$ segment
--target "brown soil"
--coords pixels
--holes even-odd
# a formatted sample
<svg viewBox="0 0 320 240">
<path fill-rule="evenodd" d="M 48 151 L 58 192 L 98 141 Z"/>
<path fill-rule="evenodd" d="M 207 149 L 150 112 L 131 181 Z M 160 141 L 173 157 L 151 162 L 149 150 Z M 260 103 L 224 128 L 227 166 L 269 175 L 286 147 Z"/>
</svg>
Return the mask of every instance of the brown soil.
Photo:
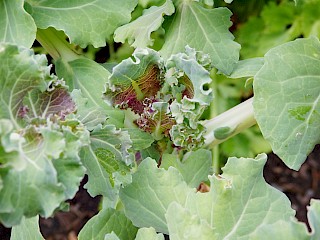
<svg viewBox="0 0 320 240">
<path fill-rule="evenodd" d="M 268 154 L 269 158 L 264 170 L 264 177 L 268 183 L 282 191 L 288 196 L 292 203 L 292 206 L 297 212 L 296 216 L 300 221 L 307 222 L 307 213 L 306 208 L 309 204 L 311 198 L 320 198 L 320 145 L 318 145 L 311 154 L 298 172 L 288 169 L 275 154 Z M 76 194 L 75 198 L 70 201 L 70 212 L 60 212 L 55 214 L 54 218 L 44 219 L 40 219 L 40 225 L 43 236 L 48 240 L 75 240 L 78 233 L 83 226 L 91 217 L 97 213 L 100 199 L 98 198 L 91 198 L 87 192 L 82 187 L 87 180 L 85 179 L 80 187 L 80 191 Z M 10 238 L 10 229 L 7 229 L 0 225 L 0 240 L 6 240 Z"/>
</svg>

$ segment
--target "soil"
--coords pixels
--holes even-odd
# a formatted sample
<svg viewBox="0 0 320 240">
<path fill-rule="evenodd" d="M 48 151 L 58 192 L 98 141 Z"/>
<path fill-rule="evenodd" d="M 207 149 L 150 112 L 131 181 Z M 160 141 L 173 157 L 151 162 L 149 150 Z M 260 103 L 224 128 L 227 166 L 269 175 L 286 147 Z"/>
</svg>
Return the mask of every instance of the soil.
<svg viewBox="0 0 320 240">
<path fill-rule="evenodd" d="M 292 208 L 296 210 L 296 216 L 298 220 L 307 223 L 307 213 L 306 209 L 309 204 L 311 198 L 315 198 L 320 199 L 320 145 L 318 145 L 310 155 L 299 171 L 299 172 L 288 169 L 278 157 L 272 153 L 268 155 L 268 160 L 264 170 L 264 177 L 268 183 L 285 193 L 289 198 L 292 203 Z M 53 218 L 44 219 L 40 219 L 40 228 L 43 235 L 47 240 L 76 240 L 78 232 L 89 219 L 97 213 L 100 201 L 99 197 L 91 198 L 90 196 L 83 187 L 87 179 L 85 178 L 82 183 L 79 191 L 76 195 L 75 198 L 70 201 L 70 212 L 57 212 Z M 0 240 L 9 240 L 10 236 L 10 230 L 0 225 Z"/>
</svg>

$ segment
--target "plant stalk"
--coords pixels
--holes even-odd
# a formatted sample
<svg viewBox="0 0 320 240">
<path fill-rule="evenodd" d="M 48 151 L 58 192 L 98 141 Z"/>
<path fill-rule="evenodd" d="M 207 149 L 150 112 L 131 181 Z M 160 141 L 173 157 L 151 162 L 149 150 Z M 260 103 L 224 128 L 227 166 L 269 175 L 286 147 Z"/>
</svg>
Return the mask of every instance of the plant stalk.
<svg viewBox="0 0 320 240">
<path fill-rule="evenodd" d="M 223 142 L 246 129 L 256 124 L 256 119 L 255 121 L 252 102 L 254 101 L 252 97 L 244 102 L 215 117 L 209 120 L 204 120 L 203 125 L 207 128 L 207 132 L 205 136 L 205 145 L 208 146 L 213 147 Z M 224 135 L 220 133 L 224 131 Z"/>
<path fill-rule="evenodd" d="M 72 61 L 81 57 L 81 56 L 76 53 L 72 48 L 71 44 L 67 42 L 64 35 L 52 28 L 49 28 L 45 29 L 37 29 L 37 33 L 36 38 L 37 40 L 42 46 L 50 55 L 54 60 L 58 60 L 60 58 L 68 62 Z"/>
</svg>

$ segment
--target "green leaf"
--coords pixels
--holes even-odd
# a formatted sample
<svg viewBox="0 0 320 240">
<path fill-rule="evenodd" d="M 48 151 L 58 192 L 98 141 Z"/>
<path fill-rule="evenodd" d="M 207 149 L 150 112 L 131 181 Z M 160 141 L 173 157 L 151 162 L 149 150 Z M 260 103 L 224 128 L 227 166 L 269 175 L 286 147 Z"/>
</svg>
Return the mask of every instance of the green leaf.
<svg viewBox="0 0 320 240">
<path fill-rule="evenodd" d="M 168 233 L 168 229 L 164 215 L 170 203 L 175 201 L 184 205 L 187 197 L 188 193 L 195 191 L 188 187 L 177 169 L 171 168 L 167 171 L 157 167 L 157 163 L 151 158 L 148 158 L 143 160 L 137 171 L 133 176 L 132 183 L 120 190 L 120 198 L 124 206 L 126 215 L 133 223 L 135 226 L 142 227 L 151 227 L 155 228 L 157 232 Z"/>
<path fill-rule="evenodd" d="M 0 1 L 0 16 L 2 16 L 0 23 L 0 42 L 6 42 L 22 46 L 29 48 L 31 47 L 36 37 L 36 26 L 31 16 L 25 11 L 23 7 L 24 1 L 22 0 L 18 0 L 14 1 Z"/>
<path fill-rule="evenodd" d="M 159 233 L 157 234 L 154 228 L 140 228 L 137 233 L 135 240 L 147 240 L 145 239 L 152 240 L 165 240 L 163 234 Z"/>
<path fill-rule="evenodd" d="M 74 89 L 71 94 L 72 97 L 77 107 L 77 111 L 75 115 L 75 118 L 79 120 L 81 122 L 86 126 L 89 131 L 93 130 L 97 125 L 102 124 L 106 121 L 107 118 L 106 113 L 102 107 L 96 105 L 91 101 L 84 97 L 81 91 L 82 90 Z"/>
<path fill-rule="evenodd" d="M 183 71 L 188 79 L 185 83 L 185 85 L 188 85 L 188 80 L 191 81 L 192 87 L 191 94 L 189 94 L 188 98 L 192 99 L 191 102 L 197 101 L 203 105 L 209 105 L 213 98 L 211 89 L 205 89 L 211 82 L 210 74 L 207 69 L 205 69 L 199 62 L 196 50 L 186 46 L 185 51 L 187 53 L 180 53 L 172 55 L 168 60 L 166 66 L 169 72 L 166 77 L 168 81 L 172 81 L 176 76 L 177 72 Z M 171 70 L 169 69 L 174 68 Z"/>
<path fill-rule="evenodd" d="M 21 109 L 20 113 L 20 117 L 37 118 L 45 119 L 48 117 L 52 117 L 56 116 L 60 118 L 64 119 L 66 115 L 68 115 L 76 110 L 76 106 L 64 85 L 62 81 L 51 82 L 48 90 L 42 93 L 39 89 L 35 89 L 28 93 L 24 100 L 22 109 L 24 108 L 26 112 L 25 116 Z"/>
<path fill-rule="evenodd" d="M 28 92 L 34 89 L 38 89 L 44 91 L 47 87 L 47 82 L 56 78 L 50 75 L 50 69 L 47 65 L 47 60 L 45 55 L 34 55 L 33 51 L 25 48 L 19 48 L 16 46 L 0 43 L 0 115 L 0 119 L 3 118 L 9 119 L 18 130 L 21 126 L 18 120 L 19 116 L 19 111 L 22 106 L 22 101 Z"/>
<path fill-rule="evenodd" d="M 290 203 L 286 196 L 281 192 L 270 186 L 265 182 L 262 175 L 263 167 L 266 161 L 267 156 L 261 153 L 256 159 L 242 158 L 230 158 L 224 168 L 222 176 L 210 176 L 211 188 L 210 192 L 204 193 L 190 193 L 187 198 L 185 205 L 175 203 L 171 203 L 166 214 L 166 218 L 168 223 L 169 233 L 177 234 L 177 238 L 172 239 L 186 239 L 198 232 L 199 239 L 215 239 L 253 239 L 259 226 L 267 224 L 271 224 L 277 221 L 291 221 L 295 214 L 294 210 L 290 208 Z M 177 223 L 181 220 L 184 224 Z M 262 236 L 260 231 L 257 236 Z"/>
<path fill-rule="evenodd" d="M 320 100 L 320 53 L 319 55 L 320 47 L 319 40 L 315 38 L 297 40 L 277 47 L 269 51 L 265 57 L 265 63 L 261 70 L 256 74 L 254 82 L 254 108 L 255 116 L 265 139 L 269 141 L 274 152 L 292 169 L 298 170 L 316 144 L 320 142 Z"/>
<path fill-rule="evenodd" d="M 132 145 L 133 149 L 137 151 L 145 149 L 151 146 L 151 145 L 154 141 L 153 136 L 152 138 L 151 134 L 145 132 L 137 128 L 124 128 L 123 130 L 128 132 L 130 136 L 131 142 L 132 140 Z"/>
<path fill-rule="evenodd" d="M 25 219 L 27 218 L 23 218 L 23 219 L 19 225 L 12 228 L 10 240 L 22 240 L 20 239 L 29 240 L 42 240 L 44 239 L 41 234 L 40 232 L 39 225 L 39 218 L 37 215 L 36 217 Z"/>
<path fill-rule="evenodd" d="M 80 89 L 81 93 L 73 93 L 74 100 L 77 101 L 78 115 L 86 126 L 90 129 L 95 126 L 104 118 L 108 117 L 108 124 L 114 124 L 118 127 L 123 127 L 123 121 L 124 117 L 122 112 L 113 109 L 104 102 L 102 98 L 103 96 L 104 86 L 110 74 L 106 69 L 97 63 L 89 59 L 83 58 L 67 62 L 60 58 L 55 64 L 58 77 L 64 78 L 71 91 Z"/>
<path fill-rule="evenodd" d="M 233 71 L 229 77 L 232 78 L 252 77 L 260 70 L 264 63 L 264 59 L 262 58 L 252 58 L 250 59 L 242 60 L 237 63 Z"/>
<path fill-rule="evenodd" d="M 87 98 L 90 103 L 103 108 L 108 107 L 102 100 L 102 93 L 104 89 L 104 85 L 110 75 L 110 73 L 103 67 L 97 63 L 89 59 L 81 58 L 82 59 L 77 59 L 70 62 L 65 62 L 64 60 L 60 59 L 57 61 L 56 66 L 57 75 L 62 78 L 64 78 L 71 91 L 75 89 L 80 89 L 84 97 Z"/>
<path fill-rule="evenodd" d="M 174 240 L 191 239 L 196 239 L 207 240 L 218 239 L 214 233 L 213 228 L 206 222 L 201 221 L 200 217 L 193 215 L 188 211 L 186 211 L 179 203 L 174 202 L 169 205 L 168 212 L 165 216 L 166 216 L 167 221 L 170 235 L 170 239 Z"/>
<path fill-rule="evenodd" d="M 132 225 L 131 221 L 127 219 L 123 212 L 114 209 L 108 208 L 109 209 L 104 209 L 100 211 L 97 215 L 90 219 L 79 233 L 79 240 L 104 240 L 106 234 L 111 233 L 115 234 L 119 239 L 123 240 L 127 240 L 134 239 L 136 235 L 137 231 L 136 227 Z M 106 238 L 109 239 L 111 238 Z"/>
<path fill-rule="evenodd" d="M 191 187 L 197 188 L 202 181 L 207 181 L 212 161 L 211 152 L 207 150 L 203 149 L 199 149 L 199 150 L 191 152 L 185 155 L 183 160 L 181 161 L 175 156 L 171 154 L 165 154 L 162 156 L 161 167 L 167 169 L 172 166 L 179 170 L 179 171 L 183 177 L 185 182 Z"/>
<path fill-rule="evenodd" d="M 308 208 L 308 215 L 307 213 L 309 223 L 311 227 L 312 231 L 312 235 L 311 240 L 315 240 L 320 238 L 320 228 L 319 230 L 320 222 L 320 201 L 315 199 L 311 199 L 310 204 L 310 205 Z"/>
<path fill-rule="evenodd" d="M 112 231 L 112 232 L 105 235 L 104 240 L 120 240 L 118 236 Z"/>
<path fill-rule="evenodd" d="M 154 97 L 160 89 L 162 83 L 161 74 L 163 67 L 163 61 L 158 52 L 151 49 L 136 49 L 132 57 L 122 61 L 122 62 L 113 68 L 112 75 L 109 77 L 104 94 L 107 101 L 111 104 L 125 108 L 130 108 L 135 112 L 140 114 L 143 110 L 143 100 L 146 98 L 150 98 Z"/>
<path fill-rule="evenodd" d="M 2 158 L 9 160 L 1 166 L 0 176 L 3 186 L 0 192 L 0 220 L 7 226 L 18 224 L 23 216 L 30 217 L 34 216 L 38 214 L 45 217 L 49 217 L 57 207 L 59 207 L 62 201 L 73 197 L 77 190 L 84 173 L 84 168 L 81 166 L 78 154 L 79 148 L 88 142 L 88 133 L 80 126 L 75 126 L 73 122 L 64 122 L 62 126 L 51 122 L 47 122 L 38 126 L 31 125 L 23 130 L 23 134 L 14 132 L 7 133 L 1 140 L 0 150 Z M 14 164 L 10 161 L 18 161 L 20 164 Z"/>
<path fill-rule="evenodd" d="M 230 74 L 232 71 L 235 64 L 238 60 L 240 47 L 237 43 L 233 41 L 234 37 L 229 31 L 231 24 L 230 20 L 231 12 L 226 8 L 207 9 L 201 6 L 200 2 L 192 1 L 179 1 L 178 6 L 176 6 L 176 12 L 171 20 L 171 22 L 166 29 L 165 42 L 160 52 L 164 58 L 168 58 L 173 54 L 180 52 L 183 52 L 186 45 L 209 54 L 212 60 L 212 64 L 223 73 Z"/>
<path fill-rule="evenodd" d="M 137 0 L 120 0 L 116 2 L 109 0 L 71 0 L 66 2 L 62 2 L 58 0 L 46 0 L 42 1 L 36 0 L 28 0 L 29 5 L 27 9 L 34 19 L 38 28 L 45 29 L 52 26 L 58 30 L 63 30 L 69 38 L 70 42 L 74 43 L 83 48 L 90 44 L 91 44 L 95 47 L 101 47 L 106 45 L 106 40 L 111 40 L 111 36 L 114 32 L 116 28 L 130 21 L 131 13 L 137 4 Z"/>
<path fill-rule="evenodd" d="M 74 111 L 74 104 L 67 91 L 64 83 L 55 76 L 50 74 L 50 68 L 46 66 L 47 62 L 44 55 L 34 55 L 32 51 L 14 46 L 2 44 L 0 52 L 1 72 L 0 82 L 1 88 L 0 97 L 1 101 L 0 114 L 0 147 L 1 161 L 0 179 L 1 184 L 0 195 L 0 219 L 7 226 L 18 224 L 24 216 L 31 217 L 39 214 L 45 217 L 50 216 L 57 207 L 65 200 L 73 197 L 77 190 L 84 173 L 78 154 L 80 148 L 89 142 L 89 134 L 77 120 L 73 119 L 65 120 L 66 115 Z"/>
<path fill-rule="evenodd" d="M 125 131 L 116 130 L 114 126 L 110 125 L 103 127 L 99 125 L 92 131 L 90 136 L 91 142 L 90 146 L 84 147 L 81 151 L 81 157 L 83 165 L 86 167 L 89 179 L 87 184 L 85 186 L 88 190 L 91 196 L 102 195 L 108 198 L 112 201 L 114 201 L 121 183 L 126 183 L 131 181 L 131 176 L 129 173 L 129 168 L 125 165 L 131 163 L 132 157 L 128 152 L 129 147 L 131 146 L 131 142 L 129 134 Z"/>
<path fill-rule="evenodd" d="M 174 6 L 171 0 L 167 0 L 164 4 L 158 7 L 157 6 L 153 6 L 146 10 L 144 10 L 143 15 L 138 18 L 132 22 L 120 27 L 115 31 L 115 35 L 114 39 L 116 42 L 120 42 L 124 43 L 127 38 L 128 42 L 135 48 L 139 47 L 144 48 L 142 47 L 152 46 L 154 40 L 150 39 L 150 34 L 159 28 L 162 24 L 164 15 L 171 15 L 174 11 Z"/>
</svg>

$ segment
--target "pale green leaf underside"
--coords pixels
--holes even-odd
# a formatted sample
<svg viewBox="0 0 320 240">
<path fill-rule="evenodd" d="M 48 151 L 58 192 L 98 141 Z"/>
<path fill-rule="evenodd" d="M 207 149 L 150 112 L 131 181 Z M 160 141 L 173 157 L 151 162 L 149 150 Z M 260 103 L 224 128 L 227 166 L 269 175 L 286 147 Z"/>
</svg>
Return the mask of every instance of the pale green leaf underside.
<svg viewBox="0 0 320 240">
<path fill-rule="evenodd" d="M 274 152 L 292 169 L 298 170 L 316 144 L 320 142 L 320 47 L 319 40 L 315 38 L 300 39 L 277 47 L 269 51 L 265 57 L 265 63 L 261 70 L 256 74 L 254 82 L 254 110 L 256 119 L 264 136 L 270 143 Z"/>
<path fill-rule="evenodd" d="M 132 225 L 131 221 L 127 219 L 123 212 L 112 209 L 103 209 L 95 216 L 88 221 L 79 234 L 79 240 L 104 240 L 106 234 L 111 234 L 108 239 L 115 239 L 110 236 L 115 235 L 121 239 L 134 239 L 137 232 L 137 228 Z"/>
<path fill-rule="evenodd" d="M 26 219 L 25 217 L 21 222 L 20 225 L 16 226 L 12 228 L 11 236 L 10 240 L 42 240 L 44 239 L 41 234 L 40 232 L 39 225 L 39 217 L 37 216 L 35 217 Z"/>
<path fill-rule="evenodd" d="M 153 41 L 150 37 L 150 34 L 156 30 L 160 27 L 163 21 L 163 15 L 171 15 L 174 11 L 174 6 L 171 0 L 167 0 L 163 5 L 159 6 L 153 6 L 142 13 L 144 14 L 132 22 L 120 27 L 115 31 L 115 35 L 114 39 L 116 42 L 120 42 L 124 43 L 127 38 L 128 42 L 135 48 L 140 47 L 142 48 L 153 45 Z"/>
<path fill-rule="evenodd" d="M 102 93 L 104 89 L 104 85 L 108 78 L 110 74 L 108 71 L 97 63 L 89 59 L 81 58 L 67 63 L 60 59 L 56 67 L 57 73 L 58 76 L 65 79 L 70 91 L 74 89 L 80 89 L 82 93 L 83 97 L 87 98 L 91 105 L 99 106 L 103 108 L 108 107 L 102 99 Z"/>
<path fill-rule="evenodd" d="M 179 171 L 183 177 L 185 182 L 191 187 L 197 188 L 202 181 L 207 181 L 210 170 L 211 164 L 212 159 L 210 151 L 203 149 L 196 150 L 198 151 L 191 152 L 185 156 L 182 162 L 176 156 L 172 154 L 163 154 L 161 163 L 161 167 L 167 169 L 172 166 L 179 170 Z"/>
<path fill-rule="evenodd" d="M 236 64 L 234 69 L 229 77 L 232 78 L 252 77 L 260 70 L 264 63 L 264 59 L 262 58 L 249 58 L 251 59 L 242 60 L 240 61 Z"/>
<path fill-rule="evenodd" d="M 205 9 L 197 1 L 185 1 L 177 7 L 171 23 L 166 31 L 166 39 L 165 43 L 160 51 L 162 56 L 168 59 L 172 54 L 184 51 L 186 45 L 209 54 L 215 67 L 224 73 L 230 74 L 239 58 L 240 45 L 233 41 L 234 37 L 229 31 L 229 27 L 231 26 L 230 17 L 231 13 L 227 8 Z"/>
<path fill-rule="evenodd" d="M 140 228 L 137 233 L 135 240 L 164 240 L 164 238 L 163 234 L 159 233 L 157 234 L 154 228 L 150 227 L 152 228 Z"/>
<path fill-rule="evenodd" d="M 116 1 L 110 0 L 70 0 L 66 1 L 54 0 L 45 0 L 43 1 L 37 0 L 27 1 L 30 5 L 29 11 L 35 21 L 38 28 L 44 29 L 52 26 L 58 30 L 63 30 L 69 38 L 71 42 L 77 44 L 81 47 L 85 47 L 89 44 L 91 44 L 95 47 L 101 47 L 106 45 L 106 40 L 111 40 L 111 36 L 117 27 L 130 21 L 131 13 L 137 4 L 137 0 L 120 0 Z"/>
<path fill-rule="evenodd" d="M 10 43 L 15 44 L 29 48 L 31 47 L 36 37 L 36 26 L 31 16 L 24 10 L 23 6 L 24 2 L 23 0 L 8 1 L 0 1 L 0 42 L 6 42 Z"/>
<path fill-rule="evenodd" d="M 262 236 L 270 225 L 276 226 L 270 236 L 298 236 L 302 239 L 309 238 L 305 227 L 294 220 L 295 211 L 291 208 L 289 199 L 281 192 L 266 183 L 262 174 L 264 165 L 267 159 L 266 154 L 260 154 L 255 159 L 245 158 L 230 158 L 224 168 L 222 176 L 210 176 L 211 190 L 206 193 L 195 192 L 192 188 L 186 186 L 179 173 L 172 167 L 167 171 L 156 166 L 156 162 L 151 159 L 145 159 L 140 165 L 137 172 L 133 176 L 133 182 L 120 191 L 120 197 L 124 205 L 126 215 L 137 227 L 153 227 L 156 231 L 165 233 L 170 235 L 170 239 L 177 240 L 186 239 L 253 239 L 257 236 Z M 312 203 L 309 218 L 312 226 L 316 226 L 319 220 L 317 216 L 318 203 Z M 282 229 L 274 223 L 284 223 L 288 224 Z"/>
<path fill-rule="evenodd" d="M 147 158 L 141 163 L 137 172 L 133 176 L 132 184 L 120 190 L 120 198 L 124 205 L 126 216 L 132 221 L 135 226 L 142 227 L 151 227 L 155 228 L 157 232 L 168 233 L 166 221 L 164 215 L 170 203 L 174 201 L 184 205 L 188 193 L 195 190 L 188 187 L 177 169 L 171 168 L 167 171 L 163 169 L 158 169 L 157 164 L 153 159 Z"/>
<path fill-rule="evenodd" d="M 81 59 L 77 59 L 70 62 L 66 62 L 61 59 L 58 60 L 55 65 L 58 76 L 64 79 L 69 87 L 69 91 L 75 90 L 73 96 L 79 110 L 77 115 L 81 121 L 83 123 L 91 130 L 100 123 L 105 121 L 107 117 L 110 124 L 114 124 L 118 127 L 122 127 L 122 121 L 123 117 L 120 111 L 112 108 L 105 103 L 102 98 L 105 83 L 110 75 L 110 73 L 103 67 L 90 59 L 82 58 Z"/>
</svg>

